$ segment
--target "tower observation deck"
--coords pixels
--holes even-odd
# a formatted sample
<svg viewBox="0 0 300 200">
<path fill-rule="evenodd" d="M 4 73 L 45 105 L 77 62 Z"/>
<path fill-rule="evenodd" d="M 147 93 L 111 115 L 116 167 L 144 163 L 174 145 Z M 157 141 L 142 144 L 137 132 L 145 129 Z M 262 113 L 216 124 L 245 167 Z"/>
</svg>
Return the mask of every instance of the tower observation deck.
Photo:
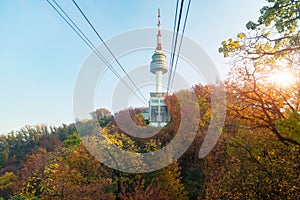
<svg viewBox="0 0 300 200">
<path fill-rule="evenodd" d="M 167 58 L 165 54 L 162 50 L 162 42 L 161 44 L 162 38 L 161 32 L 160 13 L 160 9 L 158 9 L 158 22 L 157 45 L 156 49 L 152 57 L 152 60 L 150 64 L 150 72 L 156 75 L 156 91 L 154 92 L 150 92 L 149 111 L 149 124 L 152 126 L 165 126 L 168 122 L 170 119 L 167 107 L 164 101 L 166 94 L 166 93 L 162 91 L 162 75 L 168 72 L 168 64 L 166 60 Z"/>
</svg>

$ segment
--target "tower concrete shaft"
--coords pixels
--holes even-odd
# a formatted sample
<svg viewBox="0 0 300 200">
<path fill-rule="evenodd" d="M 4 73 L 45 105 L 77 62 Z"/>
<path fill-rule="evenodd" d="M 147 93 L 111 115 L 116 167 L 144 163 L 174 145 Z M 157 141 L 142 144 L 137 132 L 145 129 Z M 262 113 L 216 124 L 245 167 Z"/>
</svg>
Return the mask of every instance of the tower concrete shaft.
<svg viewBox="0 0 300 200">
<path fill-rule="evenodd" d="M 157 71 L 156 74 L 156 91 L 157 93 L 161 93 L 162 91 L 162 71 Z"/>
</svg>

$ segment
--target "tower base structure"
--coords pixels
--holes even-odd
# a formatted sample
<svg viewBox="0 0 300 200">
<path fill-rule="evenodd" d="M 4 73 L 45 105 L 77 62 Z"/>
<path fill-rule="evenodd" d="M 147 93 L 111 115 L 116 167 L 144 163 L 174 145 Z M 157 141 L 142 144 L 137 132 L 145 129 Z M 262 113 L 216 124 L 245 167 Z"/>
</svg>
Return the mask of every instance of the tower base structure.
<svg viewBox="0 0 300 200">
<path fill-rule="evenodd" d="M 170 116 L 168 110 L 168 109 L 164 101 L 166 94 L 167 93 L 161 92 L 152 92 L 150 93 L 149 110 L 149 124 L 150 126 L 161 127 L 165 126 L 170 120 Z"/>
</svg>

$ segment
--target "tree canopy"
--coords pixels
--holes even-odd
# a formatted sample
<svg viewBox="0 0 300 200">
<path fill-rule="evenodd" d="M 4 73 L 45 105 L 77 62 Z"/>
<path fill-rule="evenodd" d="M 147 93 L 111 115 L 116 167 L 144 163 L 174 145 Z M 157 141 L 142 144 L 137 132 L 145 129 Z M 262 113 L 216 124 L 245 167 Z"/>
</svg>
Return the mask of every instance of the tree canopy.
<svg viewBox="0 0 300 200">
<path fill-rule="evenodd" d="M 149 138 L 137 138 L 127 134 L 119 127 L 115 117 L 107 109 L 102 108 L 91 113 L 91 120 L 77 121 L 75 126 L 81 131 L 79 136 L 74 124 L 51 127 L 45 125 L 27 126 L 19 130 L 0 136 L 0 200 L 7 199 L 23 200 L 30 199 L 164 199 L 300 199 L 300 189 L 300 74 L 299 33 L 300 1 L 292 0 L 266 0 L 266 4 L 260 11 L 260 17 L 254 22 L 246 23 L 248 33 L 238 33 L 236 37 L 223 41 L 219 50 L 226 57 L 232 60 L 231 70 L 225 82 L 227 101 L 227 115 L 220 139 L 213 150 L 203 159 L 198 158 L 200 148 L 208 129 L 212 117 L 211 98 L 218 86 L 197 84 L 189 90 L 184 90 L 166 97 L 165 101 L 170 112 L 171 120 L 158 134 Z M 92 153 L 97 152 L 98 138 L 96 133 L 103 133 L 104 141 L 121 149 L 133 152 L 153 152 L 167 145 L 175 136 L 179 127 L 183 111 L 188 115 L 198 111 L 200 117 L 194 118 L 182 128 L 185 132 L 185 137 L 182 142 L 189 137 L 191 128 L 187 124 L 192 124 L 198 128 L 194 141 L 183 155 L 175 162 L 159 170 L 148 173 L 135 174 L 122 172 L 108 167 L 97 160 Z M 141 108 L 119 111 L 118 117 L 129 129 L 147 134 Z M 289 76 L 282 82 L 278 79 L 285 73 Z M 182 98 L 183 106 L 178 103 L 177 96 Z M 107 152 L 109 158 L 114 161 L 114 155 Z M 127 163 L 137 167 L 140 163 Z M 197 97 L 196 101 L 191 101 L 191 96 Z M 126 119 L 126 112 L 130 112 L 130 117 Z M 156 131 L 153 126 L 149 131 Z M 131 119 L 135 123 L 128 123 Z M 171 159 L 168 157 L 160 159 Z"/>
</svg>

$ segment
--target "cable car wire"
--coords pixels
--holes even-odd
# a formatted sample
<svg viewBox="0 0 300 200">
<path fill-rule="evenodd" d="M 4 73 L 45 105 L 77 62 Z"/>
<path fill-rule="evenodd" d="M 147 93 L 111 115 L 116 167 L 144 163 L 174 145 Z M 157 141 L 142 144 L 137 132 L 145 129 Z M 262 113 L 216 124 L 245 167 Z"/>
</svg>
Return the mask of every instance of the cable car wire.
<svg viewBox="0 0 300 200">
<path fill-rule="evenodd" d="M 177 0 L 176 5 L 174 20 L 173 29 L 172 42 L 171 46 L 171 50 L 170 55 L 171 53 L 169 64 L 170 62 L 170 66 L 169 69 L 170 67 L 169 75 L 168 80 L 170 76 L 171 76 L 172 72 L 171 64 L 172 60 L 172 57 L 174 53 L 173 48 L 174 48 L 174 44 L 175 34 L 177 22 L 177 16 L 178 10 L 179 0 Z M 168 94 L 168 90 L 167 88 L 167 92 Z"/>
<path fill-rule="evenodd" d="M 174 77 L 176 76 L 176 72 L 179 58 L 182 44 L 183 43 L 183 39 L 186 26 L 188 16 L 191 2 L 191 0 L 189 0 L 188 4 L 185 18 L 182 32 L 179 46 L 176 60 L 175 64 L 174 73 L 172 77 L 171 84 L 170 83 L 170 88 L 172 88 L 174 81 Z"/>
<path fill-rule="evenodd" d="M 178 18 L 177 29 L 175 34 L 174 45 L 173 49 L 171 49 L 171 53 L 172 51 L 173 53 L 171 57 L 170 68 L 169 79 L 168 77 L 167 93 L 168 93 L 170 89 L 170 83 L 173 72 L 173 66 L 174 58 L 176 53 L 178 37 L 178 32 L 179 34 L 181 20 L 182 12 L 184 4 L 184 0 L 181 0 L 181 2 L 179 14 Z"/>
<path fill-rule="evenodd" d="M 114 75 L 122 81 L 127 88 L 135 94 L 135 91 L 123 80 L 121 76 L 115 69 L 105 58 L 93 44 L 88 38 L 76 24 L 67 14 L 59 5 L 55 0 L 52 0 L 59 9 L 58 9 L 48 0 L 46 0 L 49 4 L 55 11 L 71 28 L 81 39 L 97 56 L 100 60 L 106 64 L 108 68 L 112 71 Z M 146 99 L 142 100 L 138 95 L 137 97 L 142 101 L 143 101 Z M 61 11 L 65 15 L 65 16 L 62 15 Z"/>
<path fill-rule="evenodd" d="M 139 93 L 144 99 L 147 102 L 146 98 L 144 96 L 138 87 L 126 71 L 119 61 L 115 56 L 111 50 L 105 42 L 98 32 L 87 17 L 83 11 L 76 2 L 77 1 L 73 0 L 72 1 L 77 8 L 85 19 L 96 34 L 98 37 L 102 42 L 109 52 L 113 57 L 119 66 L 131 82 L 137 90 Z"/>
</svg>

